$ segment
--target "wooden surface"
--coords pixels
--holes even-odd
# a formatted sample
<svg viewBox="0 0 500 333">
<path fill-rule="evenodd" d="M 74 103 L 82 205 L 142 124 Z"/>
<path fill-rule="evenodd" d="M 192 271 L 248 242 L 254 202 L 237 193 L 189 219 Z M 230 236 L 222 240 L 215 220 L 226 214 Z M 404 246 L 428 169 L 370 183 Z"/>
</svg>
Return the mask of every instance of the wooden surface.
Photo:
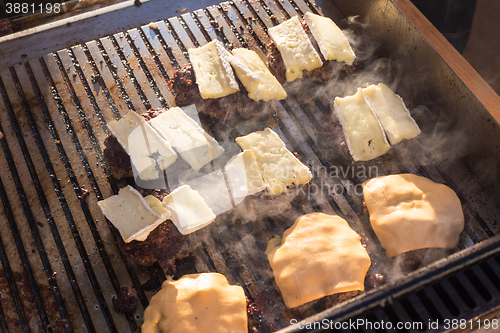
<svg viewBox="0 0 500 333">
<path fill-rule="evenodd" d="M 488 110 L 496 120 L 500 124 L 500 97 L 486 82 L 465 59 L 409 0 L 393 0 L 398 7 L 423 36 L 435 49 L 444 60 L 479 100 Z"/>
</svg>

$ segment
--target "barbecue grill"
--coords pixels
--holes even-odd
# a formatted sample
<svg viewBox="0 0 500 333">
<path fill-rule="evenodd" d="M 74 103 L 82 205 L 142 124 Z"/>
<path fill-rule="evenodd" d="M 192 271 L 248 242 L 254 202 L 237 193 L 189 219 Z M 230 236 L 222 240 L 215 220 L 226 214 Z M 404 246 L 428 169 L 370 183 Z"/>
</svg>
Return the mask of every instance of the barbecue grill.
<svg viewBox="0 0 500 333">
<path fill-rule="evenodd" d="M 145 269 L 128 263 L 119 250 L 111 228 L 96 203 L 118 192 L 120 185 L 112 176 L 103 158 L 104 139 L 109 133 L 105 124 L 132 109 L 137 112 L 174 105 L 174 96 L 167 85 L 175 70 L 188 63 L 187 50 L 217 39 L 234 46 L 252 48 L 264 57 L 269 39 L 266 29 L 293 16 L 310 11 L 328 16 L 363 42 L 358 48 L 366 57 L 367 68 L 360 72 L 389 80 L 411 107 L 423 133 L 417 138 L 394 146 L 387 156 L 373 161 L 354 163 L 338 143 L 343 134 L 332 113 L 332 99 L 339 94 L 346 94 L 353 88 L 340 82 L 324 86 L 295 82 L 284 86 L 290 96 L 284 101 L 271 103 L 269 111 L 255 121 L 231 127 L 225 122 L 202 119 L 204 128 L 220 142 L 269 126 L 277 132 L 289 148 L 311 167 L 314 177 L 306 195 L 283 196 L 266 205 L 282 204 L 283 210 L 250 221 L 236 209 L 220 215 L 207 239 L 186 258 L 176 261 L 177 274 L 214 271 L 224 274 L 230 283 L 240 285 L 255 306 L 250 320 L 260 332 L 322 331 L 325 327 L 297 330 L 299 321 L 348 323 L 363 320 L 375 323 L 420 322 L 424 325 L 400 328 L 385 326 L 387 332 L 440 332 L 448 329 L 446 320 L 475 318 L 461 329 L 477 327 L 477 316 L 486 316 L 500 307 L 499 188 L 500 137 L 498 96 L 485 100 L 480 85 L 468 87 L 392 1 L 233 0 L 183 14 L 156 22 L 156 26 L 143 25 L 102 37 L 90 30 L 88 39 L 79 39 L 76 45 L 52 43 L 53 49 L 29 46 L 28 58 L 19 62 L 20 51 L 11 46 L 36 37 L 29 36 L 6 43 L 4 65 L 0 73 L 0 145 L 0 223 L 0 326 L 3 332 L 66 332 L 136 332 L 141 325 L 144 308 L 165 276 L 159 265 Z M 364 239 L 375 263 L 374 271 L 386 275 L 387 282 L 333 308 L 330 297 L 297 309 L 285 308 L 264 254 L 267 239 L 291 226 L 296 216 L 313 211 L 342 215 Z M 355 188 L 371 175 L 347 172 L 330 175 L 335 168 L 377 170 L 377 175 L 411 172 L 451 186 L 461 199 L 465 216 L 465 229 L 455 250 L 437 252 L 427 265 L 407 274 L 395 271 L 396 261 L 385 257 L 369 224 L 368 214 Z M 124 284 L 136 288 L 140 304 L 133 313 L 119 314 L 112 309 L 112 298 Z M 377 327 L 332 326 L 344 332 L 382 332 Z M 263 198 L 251 197 L 244 203 L 255 206 Z M 385 65 L 381 70 L 368 71 L 373 63 Z M 404 1 L 396 1 L 403 9 L 415 10 Z M 102 21 L 121 11 L 100 15 Z M 355 21 L 345 20 L 346 16 L 360 15 Z M 313 185 L 322 191 L 311 192 Z"/>
</svg>

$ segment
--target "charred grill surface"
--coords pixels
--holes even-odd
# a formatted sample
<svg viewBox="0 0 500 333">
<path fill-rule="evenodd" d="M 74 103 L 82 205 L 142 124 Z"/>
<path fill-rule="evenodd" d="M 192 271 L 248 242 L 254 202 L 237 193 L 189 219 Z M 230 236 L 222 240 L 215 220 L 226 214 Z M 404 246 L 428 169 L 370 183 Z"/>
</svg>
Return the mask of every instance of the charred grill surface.
<svg viewBox="0 0 500 333">
<path fill-rule="evenodd" d="M 357 62 L 348 68 L 329 62 L 317 73 L 305 73 L 309 78 L 284 85 L 289 97 L 281 102 L 257 103 L 249 99 L 244 89 L 223 99 L 205 101 L 200 98 L 186 54 L 186 49 L 203 45 L 213 39 L 220 39 L 227 45 L 251 48 L 270 63 L 271 70 L 285 81 L 281 57 L 274 49 L 265 49 L 270 43 L 267 29 L 295 15 L 301 15 L 307 11 L 322 12 L 314 2 L 301 0 L 263 1 L 237 0 L 157 22 L 154 30 L 148 25 L 65 49 L 0 70 L 0 149 L 0 219 L 4 226 L 0 231 L 0 288 L 0 328 L 4 331 L 50 330 L 60 332 L 81 329 L 90 332 L 136 332 L 141 325 L 144 308 L 167 274 L 177 277 L 189 273 L 216 271 L 225 275 L 229 282 L 243 287 L 249 302 L 250 328 L 262 332 L 272 332 L 288 326 L 291 319 L 301 320 L 330 308 L 343 309 L 370 297 L 384 305 L 366 314 L 370 320 L 404 321 L 417 313 L 418 319 L 473 317 L 488 307 L 500 305 L 496 286 L 500 285 L 500 258 L 491 258 L 452 279 L 445 279 L 411 294 L 408 299 L 385 302 L 393 290 L 383 284 L 420 273 L 414 271 L 438 259 L 487 241 L 499 233 L 500 208 L 480 185 L 470 167 L 459 158 L 452 161 L 431 154 L 420 138 L 394 146 L 388 154 L 374 161 L 354 163 L 349 155 L 338 120 L 333 116 L 332 99 L 345 91 L 329 81 L 333 77 L 355 79 L 360 71 L 370 69 L 371 63 Z M 151 233 L 147 241 L 124 244 L 116 230 L 108 225 L 96 202 L 117 193 L 131 175 L 130 160 L 110 134 L 106 125 L 131 109 L 148 119 L 164 108 L 195 103 L 201 114 L 202 125 L 217 141 L 234 143 L 234 138 L 270 126 L 313 172 L 313 181 L 276 198 L 261 194 L 249 197 L 233 209 L 220 215 L 211 226 L 187 236 L 181 236 L 171 222 L 167 221 Z M 285 308 L 264 253 L 268 240 L 291 226 L 297 216 L 314 211 L 341 215 L 362 237 L 372 260 L 364 292 L 333 295 L 295 309 Z M 361 183 L 372 177 L 403 172 L 414 173 L 451 186 L 462 200 L 466 223 L 459 245 L 450 252 L 426 250 L 388 259 L 372 231 L 359 189 Z M 134 295 L 120 290 L 122 286 L 129 286 L 137 292 L 138 306 L 131 312 L 128 306 L 123 314 L 113 310 L 113 296 L 122 297 L 127 305 Z M 143 195 L 153 194 L 161 200 L 169 191 L 142 190 Z M 431 273 L 444 271 L 446 264 L 438 264 Z M 344 17 L 340 11 L 333 9 L 336 22 Z M 214 160 L 212 172 L 224 166 Z M 316 78 L 328 83 L 312 83 Z"/>
<path fill-rule="evenodd" d="M 122 286 L 116 296 L 112 298 L 113 306 L 115 311 L 124 313 L 125 312 L 132 312 L 135 308 L 138 300 L 137 293 L 134 289 L 128 286 Z"/>
<path fill-rule="evenodd" d="M 198 89 L 196 85 L 196 80 L 195 75 L 193 69 L 191 65 L 185 65 L 180 69 L 175 71 L 172 78 L 169 82 L 169 86 L 175 93 L 175 101 L 176 105 L 180 107 L 190 105 L 199 102 L 201 99 Z"/>
<path fill-rule="evenodd" d="M 210 228 L 188 235 L 183 235 L 179 233 L 177 229 L 171 221 L 167 220 L 152 231 L 146 240 L 141 242 L 135 241 L 124 243 L 118 234 L 117 241 L 127 259 L 132 264 L 136 264 L 144 267 L 151 266 L 158 262 L 164 271 L 165 275 L 175 275 L 175 259 L 180 259 L 185 257 L 192 251 L 200 245 L 202 240 L 208 236 Z"/>
</svg>

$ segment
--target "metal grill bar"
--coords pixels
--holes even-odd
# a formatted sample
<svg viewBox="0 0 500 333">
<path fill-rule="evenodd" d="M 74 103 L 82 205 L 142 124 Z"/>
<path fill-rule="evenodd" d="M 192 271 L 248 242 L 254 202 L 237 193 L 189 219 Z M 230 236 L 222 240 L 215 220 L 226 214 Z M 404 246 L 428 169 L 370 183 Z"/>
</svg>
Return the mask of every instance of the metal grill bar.
<svg viewBox="0 0 500 333">
<path fill-rule="evenodd" d="M 89 209 L 84 199 L 82 190 L 78 184 L 78 182 L 71 167 L 67 162 L 67 155 L 62 151 L 62 155 L 64 159 L 67 172 L 70 176 L 75 193 L 79 199 L 81 207 L 86 219 L 93 230 L 93 234 L 97 236 L 95 240 L 99 248 L 102 248 L 102 241 L 98 235 L 98 231 L 96 229 Z M 29 120 L 32 126 L 35 135 L 38 139 L 38 143 L 39 149 L 44 158 L 43 159 L 49 174 L 53 175 L 52 180 L 56 193 L 61 193 L 63 192 L 59 181 L 56 181 L 55 177 L 56 173 L 48 155 L 47 151 L 37 130 L 35 121 L 31 118 L 33 117 L 28 107 L 26 112 L 30 114 Z M 68 204 L 62 195 L 58 198 L 66 214 L 70 214 Z M 109 260 L 106 253 L 102 253 L 103 259 L 112 271 Z M 70 265 L 67 261 L 67 255 L 63 255 L 65 263 L 67 269 L 71 269 Z M 17 72 L 21 75 L 26 75 L 26 72 L 21 69 L 23 68 L 17 68 Z M 50 119 L 50 115 L 44 109 L 46 119 Z M 57 133 L 52 133 L 55 134 L 54 138 L 57 142 Z M 25 83 L 29 82 L 27 77 L 25 77 Z M 102 197 L 99 191 L 97 197 Z M 98 186 L 93 189 L 98 191 Z M 26 101 L 26 97 L 22 98 Z M 69 217 L 67 221 L 71 221 Z M 76 227 L 75 223 L 72 227 Z"/>
<path fill-rule="evenodd" d="M 61 113 L 65 119 L 65 124 L 71 134 L 74 131 L 82 131 L 84 127 L 90 135 L 90 142 L 84 139 L 82 141 L 84 145 L 90 144 L 95 147 L 95 139 L 93 132 L 88 123 L 79 124 L 74 127 L 70 119 L 79 119 L 83 120 L 86 116 L 81 113 L 82 107 L 74 92 L 68 89 L 64 84 L 64 78 L 58 70 L 58 66 L 56 60 L 52 55 L 44 56 L 44 60 L 47 78 L 51 85 L 55 96 L 56 102 L 59 98 L 65 105 L 59 105 Z M 115 324 L 104 299 L 103 294 L 91 264 L 87 249 L 91 244 L 84 245 L 86 239 L 82 239 L 79 229 L 84 225 L 77 226 L 74 216 L 64 196 L 60 196 L 59 199 L 63 208 L 72 235 L 86 271 L 91 285 L 103 314 L 109 330 L 113 331 L 117 331 Z M 74 190 L 83 209 L 82 212 L 78 212 L 79 220 L 87 220 L 87 223 L 92 224 L 93 220 L 84 201 L 83 192 L 78 183 L 74 183 Z M 83 147 L 78 147 L 80 143 L 75 134 L 72 139 L 76 141 L 77 150 L 82 151 L 79 155 L 82 159 L 92 188 L 98 188 L 92 169 L 89 164 L 92 158 L 87 159 L 83 152 Z"/>
<path fill-rule="evenodd" d="M 493 285 L 483 272 L 479 267 L 473 267 L 472 269 L 465 271 L 465 274 L 475 288 L 480 294 L 484 301 L 490 301 L 492 298 L 492 294 L 488 290 L 493 290 L 495 289 Z"/>
<path fill-rule="evenodd" d="M 108 52 L 118 52 L 120 61 L 123 65 L 124 69 L 127 73 L 131 80 L 134 84 L 138 93 L 141 98 L 146 109 L 153 107 L 158 108 L 162 107 L 162 106 L 155 92 L 148 83 L 149 82 L 143 72 L 145 68 L 140 69 L 136 58 L 130 47 L 126 41 L 123 33 L 115 34 L 113 39 L 103 39 L 102 42 Z M 116 67 L 120 65 L 115 62 L 119 59 L 116 57 L 111 57 L 114 59 L 113 63 Z M 110 42 L 111 41 L 114 48 L 112 50 Z"/>
<path fill-rule="evenodd" d="M 411 322 L 415 320 L 418 320 L 419 318 L 418 314 L 416 314 L 414 309 L 411 303 L 410 302 L 406 302 L 402 303 L 400 300 L 396 300 L 392 305 L 391 308 L 394 312 L 398 319 L 402 322 Z"/>
<path fill-rule="evenodd" d="M 101 258 L 109 276 L 115 292 L 119 292 L 120 286 L 111 262 L 93 218 L 92 213 L 88 206 L 78 181 L 74 178 L 72 182 L 73 187 L 78 198 L 84 215 L 90 229 Z M 75 95 L 79 97 L 83 105 L 86 105 L 85 110 L 89 110 L 91 104 L 98 117 L 105 135 L 109 133 L 105 124 L 104 119 L 100 113 L 99 109 L 95 104 L 95 99 L 91 103 L 92 94 L 87 94 L 88 90 L 79 85 L 74 85 L 75 89 Z M 64 51 L 58 51 L 59 59 L 67 72 L 76 73 L 76 68 L 79 68 L 78 63 L 76 67 L 72 65 L 68 53 Z M 103 199 L 103 196 L 95 179 L 91 178 L 91 185 L 98 200 Z M 104 170 L 108 177 L 111 187 L 117 189 L 116 185 L 109 175 L 109 170 Z M 135 322 L 129 315 L 127 319 L 132 329 L 136 327 Z M 99 129 L 96 122 L 94 122 L 92 127 L 98 131 Z M 68 173 L 73 173 L 71 166 L 67 165 Z M 78 80 L 80 76 L 74 76 L 73 79 L 74 82 Z M 94 116 L 92 114 L 86 114 L 85 119 Z M 106 315 L 109 315 L 109 311 L 104 310 Z M 98 150 L 97 154 L 101 154 Z"/>
<path fill-rule="evenodd" d="M 157 89 L 159 89 L 158 95 L 163 107 L 170 105 L 175 105 L 173 93 L 168 89 L 168 79 L 161 73 L 159 68 L 158 63 L 151 61 L 154 55 L 149 51 L 138 30 L 134 29 L 127 32 L 129 37 L 128 41 L 130 44 L 134 43 L 134 47 L 136 56 L 141 59 L 142 63 L 141 67 L 145 65 L 148 71 L 152 77 L 152 81 L 158 86 Z"/>
<path fill-rule="evenodd" d="M 106 119 L 118 118 L 120 114 L 117 107 L 126 107 L 125 104 L 117 106 L 111 96 L 109 91 L 105 90 L 107 88 L 101 83 L 102 77 L 98 75 L 98 71 L 95 69 L 96 63 L 89 61 L 91 58 L 87 56 L 85 46 L 78 45 L 71 48 L 66 59 L 63 59 L 66 54 L 62 51 L 58 52 L 62 62 L 68 72 L 78 71 L 78 78 L 84 87 L 86 93 L 91 100 L 100 123 L 105 133 L 109 135 Z M 71 60 L 80 65 L 76 67 L 72 65 Z M 116 186 L 115 181 L 111 182 L 112 186 Z M 104 89 L 104 93 L 100 93 L 100 89 Z"/>
<path fill-rule="evenodd" d="M 494 259 L 489 259 L 483 264 L 482 268 L 486 271 L 484 272 L 489 276 L 491 280 L 494 284 L 495 288 L 500 291 L 500 283 L 496 283 L 500 280 L 500 268 Z"/>
<path fill-rule="evenodd" d="M 111 265 L 111 263 L 105 249 L 104 249 L 102 241 L 99 236 L 99 235 L 92 218 L 87 218 L 88 223 L 93 231 L 92 234 L 94 237 L 99 250 L 100 254 L 112 283 L 115 292 L 118 292 L 120 286 L 115 273 Z M 144 294 L 141 290 L 140 285 L 137 281 L 135 281 L 134 284 L 139 292 L 142 301 L 147 305 L 147 300 L 145 299 Z M 134 331 L 136 326 L 135 322 L 131 317 L 127 315 L 129 324 Z M 94 185 L 94 191 L 96 194 L 97 198 L 103 197 L 102 196 L 98 187 Z M 60 52 L 59 55 L 62 59 L 64 57 L 64 53 Z M 134 276 L 136 274 L 131 274 L 131 278 L 134 280 L 137 280 Z M 99 158 L 102 159 L 100 151 L 97 151 Z M 65 70 L 70 71 L 67 69 L 73 69 L 70 67 Z M 133 272 L 130 272 L 130 267 L 128 267 L 129 273 Z M 104 126 L 103 124 L 103 128 L 107 130 Z M 78 64 L 75 66 L 78 67 Z M 102 135 L 101 137 L 106 136 Z M 94 215 L 96 214 L 94 211 Z M 92 215 L 88 215 L 89 217 Z"/>
<path fill-rule="evenodd" d="M 36 174 L 33 162 L 17 120 L 18 115 L 14 114 L 13 106 L 11 103 L 12 98 L 17 98 L 17 94 L 10 90 L 15 87 L 14 82 L 8 82 L 9 92 L 4 84 L 5 80 L 11 79 L 9 73 L 4 71 L 1 76 L 0 85 L 0 89 L 7 110 L 1 110 L 4 115 L 8 114 L 14 132 L 27 165 L 28 171 L 31 176 L 35 190 L 40 198 L 46 217 L 50 219 L 50 212 L 39 180 Z M 9 147 L 6 141 L 2 141 L 3 147 L 9 166 L 9 168 L 16 184 L 17 191 L 28 223 L 34 238 L 46 274 L 49 280 L 53 273 L 45 253 L 44 247 L 38 232 L 33 213 L 26 198 L 27 196 L 16 168 L 16 163 L 12 157 Z M 34 300 L 44 331 L 49 323 L 47 316 L 33 270 L 23 242 L 22 237 L 17 226 L 13 221 L 9 221 L 11 230 L 21 259 L 23 263 L 23 268 L 29 284 L 31 293 Z M 21 106 L 17 99 L 15 105 Z M 58 293 L 56 288 L 55 293 L 57 298 Z M 53 287 L 57 288 L 54 284 Z M 20 111 L 18 107 L 17 111 Z"/>
<path fill-rule="evenodd" d="M 136 111 L 135 109 L 123 86 L 120 80 L 115 81 L 114 77 L 116 74 L 109 66 L 108 57 L 105 53 L 101 53 L 98 43 L 94 41 L 86 43 L 86 47 L 88 48 L 88 59 L 90 59 L 90 63 L 94 62 L 95 66 L 99 68 L 95 69 L 95 77 L 99 83 L 99 89 L 103 89 L 106 93 L 110 106 L 113 105 L 116 110 L 114 113 L 116 119 L 120 119 L 120 109 L 124 110 L 128 109 Z M 83 55 L 79 58 L 84 62 L 85 62 Z M 78 47 L 74 47 L 75 53 Z M 83 53 L 83 50 L 79 51 Z"/>
<path fill-rule="evenodd" d="M 46 122 L 49 126 L 53 139 L 51 149 L 46 149 L 48 143 L 47 138 L 38 140 L 39 149 L 44 158 L 44 163 L 48 171 L 52 184 L 56 190 L 57 197 L 65 198 L 56 173 L 50 161 L 59 158 L 66 163 L 68 158 L 62 149 L 61 139 L 65 137 L 59 137 L 54 126 L 47 106 L 43 100 L 37 97 L 41 96 L 39 87 L 35 84 L 33 86 L 34 91 L 28 88 L 28 84 L 29 80 L 23 72 L 22 68 L 17 68 L 19 77 L 23 77 L 24 86 L 24 90 L 30 101 L 37 102 L 30 105 L 30 116 L 33 130 L 38 133 L 36 124 L 42 124 Z M 64 232 L 61 237 L 61 231 L 53 217 L 51 212 L 46 212 L 47 220 L 62 262 L 65 270 L 74 292 L 77 298 L 77 302 L 89 330 L 93 327 L 88 311 L 86 310 L 83 296 L 76 282 L 76 275 L 73 271 L 71 263 L 63 241 Z M 54 153 L 53 146 L 57 144 L 60 156 L 57 157 L 48 155 L 49 150 Z M 30 70 L 30 75 L 34 74 L 27 64 L 26 68 Z M 74 173 L 70 172 L 70 176 L 75 177 Z M 45 202 L 44 206 L 49 207 Z M 52 269 L 49 274 L 52 276 Z M 38 118 L 31 119 L 36 116 Z M 58 154 L 56 149 L 55 154 Z M 39 134 L 34 135 L 39 136 Z"/>
<path fill-rule="evenodd" d="M 431 313 L 432 319 L 442 320 L 445 318 L 451 318 L 453 317 L 441 299 L 436 293 L 432 287 L 426 287 L 417 294 L 419 298 L 423 300 L 424 305 Z"/>
<path fill-rule="evenodd" d="M 74 184 L 75 191 L 77 191 L 77 190 L 80 191 L 80 188 L 75 181 L 76 180 L 73 180 L 73 184 Z M 72 174 L 71 168 L 68 168 L 67 166 L 68 171 L 69 170 L 68 174 Z M 81 193 L 81 192 L 79 193 L 77 192 L 77 195 Z"/>
<path fill-rule="evenodd" d="M 42 154 L 45 156 L 44 161 L 49 172 L 49 174 L 53 175 L 52 180 L 57 193 L 62 193 L 61 188 L 56 179 L 54 179 L 55 173 L 53 168 L 43 146 L 39 146 Z M 65 266 L 66 270 L 71 270 L 71 266 L 67 262 L 67 254 L 65 254 L 64 248 L 63 244 L 59 246 L 60 251 L 62 251 L 61 256 L 64 262 L 65 262 Z M 63 208 L 67 214 L 71 214 L 68 209 L 68 206 L 63 196 L 59 196 L 60 201 Z M 39 196 L 44 201 L 42 204 L 43 207 L 48 207 L 47 202 L 43 193 L 40 193 Z M 54 233 L 58 233 L 57 228 L 52 229 Z M 47 212 L 47 215 L 50 216 L 50 212 Z M 60 236 L 55 236 L 58 237 Z"/>
</svg>

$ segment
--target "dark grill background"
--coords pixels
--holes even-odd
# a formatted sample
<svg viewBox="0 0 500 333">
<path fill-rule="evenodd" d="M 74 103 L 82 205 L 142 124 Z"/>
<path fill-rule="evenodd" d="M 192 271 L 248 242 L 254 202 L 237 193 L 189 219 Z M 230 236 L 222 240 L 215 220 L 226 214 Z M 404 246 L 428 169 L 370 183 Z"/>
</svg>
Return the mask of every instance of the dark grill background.
<svg viewBox="0 0 500 333">
<path fill-rule="evenodd" d="M 3 69 L 0 73 L 0 130 L 6 135 L 1 139 L 0 168 L 0 262 L 0 326 L 3 331 L 62 331 L 64 326 L 75 331 L 104 332 L 134 332 L 141 324 L 143 311 L 153 293 L 143 290 L 141 285 L 159 272 L 127 265 L 117 247 L 113 235 L 96 202 L 117 193 L 119 187 L 114 181 L 102 157 L 103 142 L 108 133 L 106 122 L 118 118 L 129 109 L 142 113 L 151 107 L 170 107 L 175 103 L 167 82 L 175 70 L 188 63 L 187 49 L 205 44 L 214 39 L 253 49 L 262 56 L 266 55 L 267 28 L 306 11 L 319 12 L 314 3 L 300 0 L 260 1 L 237 0 L 157 22 L 158 31 L 145 26 L 62 50 Z M 498 234 L 499 228 L 495 221 L 500 209 L 479 184 L 466 163 L 440 164 L 419 138 L 392 147 L 390 157 L 371 162 L 354 164 L 345 154 L 337 154 L 338 148 L 330 138 L 342 135 L 341 129 L 331 116 L 331 101 L 336 93 L 328 92 L 313 98 L 314 88 L 295 83 L 285 86 L 290 95 L 285 101 L 272 103 L 271 117 L 261 117 L 262 123 L 245 123 L 232 129 L 222 122 L 207 122 L 205 127 L 219 141 L 233 140 L 238 136 L 268 126 L 277 131 L 288 147 L 315 171 L 312 184 L 346 187 L 362 183 L 366 178 L 350 177 L 330 177 L 319 167 L 350 166 L 377 166 L 379 175 L 410 172 L 447 184 L 457 192 L 463 204 L 467 225 L 455 253 Z M 291 318 L 303 319 L 326 309 L 329 302 L 321 300 L 299 310 L 286 309 L 271 273 L 264 252 L 267 239 L 287 228 L 298 215 L 313 211 L 342 215 L 363 236 L 380 271 L 389 272 L 394 262 L 384 257 L 369 222 L 361 197 L 347 192 L 331 195 L 322 190 L 307 201 L 299 197 L 288 206 L 285 199 L 276 199 L 287 208 L 288 219 L 262 217 L 250 222 L 239 218 L 237 210 L 222 214 L 212 228 L 212 235 L 186 259 L 178 262 L 178 273 L 217 271 L 245 289 L 246 295 L 262 309 L 261 330 L 267 332 L 288 326 Z M 439 319 L 476 315 L 499 304 L 499 259 L 495 256 L 462 272 L 363 314 L 370 320 L 401 321 Z M 113 312 L 111 298 L 122 285 L 135 286 L 141 303 L 134 314 L 123 315 Z M 379 298 L 371 304 L 377 305 L 394 291 L 411 288 L 412 282 L 399 289 L 386 288 L 358 298 L 360 304 L 370 296 Z M 329 15 L 340 25 L 344 16 L 338 10 Z M 336 318 L 348 318 L 352 313 L 337 309 Z M 445 264 L 434 265 L 435 272 L 446 273 Z"/>
</svg>

